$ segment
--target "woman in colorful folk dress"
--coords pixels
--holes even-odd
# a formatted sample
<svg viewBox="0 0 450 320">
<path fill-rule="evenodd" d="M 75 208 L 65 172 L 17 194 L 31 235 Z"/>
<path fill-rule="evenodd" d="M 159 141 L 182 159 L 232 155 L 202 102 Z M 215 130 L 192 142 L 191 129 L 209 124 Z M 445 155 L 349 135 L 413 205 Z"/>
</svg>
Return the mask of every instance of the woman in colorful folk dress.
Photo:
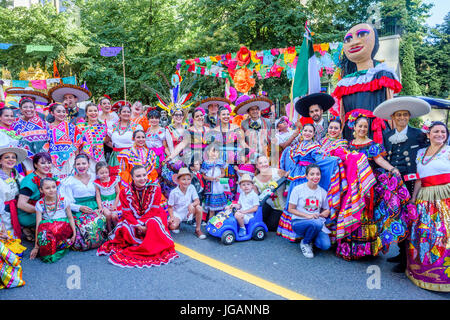
<svg viewBox="0 0 450 320">
<path fill-rule="evenodd" d="M 157 158 L 156 168 L 159 174 L 161 174 L 162 167 L 162 163 L 165 161 L 166 155 L 165 151 L 167 147 L 165 128 L 160 126 L 160 120 L 161 116 L 159 111 L 154 108 L 150 108 L 148 113 L 149 123 L 149 127 L 146 133 L 146 141 L 147 147 L 155 153 Z"/>
<path fill-rule="evenodd" d="M 8 145 L 15 146 L 17 146 L 22 138 L 22 136 L 16 132 L 13 128 L 13 124 L 15 120 L 13 109 L 12 109 L 8 107 L 3 107 L 1 108 L 0 109 L 0 135 L 5 136 L 8 140 Z"/>
<path fill-rule="evenodd" d="M 144 131 L 147 131 L 149 127 L 149 122 L 142 104 L 140 101 L 135 101 L 132 106 L 131 109 L 132 113 L 131 116 L 131 120 L 135 123 L 141 125 Z"/>
<path fill-rule="evenodd" d="M 358 222 L 350 233 L 346 233 L 338 242 L 336 254 L 347 260 L 354 260 L 366 256 L 377 256 L 380 251 L 387 252 L 391 244 L 403 240 L 407 235 L 407 225 L 406 221 L 407 207 L 407 202 L 410 198 L 409 193 L 403 183 L 398 170 L 383 158 L 385 154 L 384 147 L 368 138 L 369 122 L 366 116 L 360 115 L 354 121 L 349 123 L 350 127 L 354 129 L 354 138 L 349 145 L 349 151 L 364 154 L 367 158 L 376 180 L 364 196 L 365 208 L 359 212 L 356 218 Z"/>
<path fill-rule="evenodd" d="M 48 151 L 49 146 L 48 129 L 48 125 L 44 120 L 40 118 L 36 111 L 34 101 L 29 98 L 22 98 L 19 104 L 22 117 L 17 119 L 12 126 L 12 129 L 24 138 L 20 140 L 19 147 L 25 148 L 28 152 L 28 158 L 23 162 L 28 172 L 33 171 L 32 160 L 33 155 L 39 152 Z"/>
<path fill-rule="evenodd" d="M 161 183 L 162 191 L 165 197 L 168 198 L 170 191 L 177 186 L 173 181 L 173 175 L 177 173 L 182 166 L 189 162 L 190 159 L 185 159 L 183 151 L 180 151 L 177 156 L 172 159 L 169 158 L 171 154 L 174 154 L 175 149 L 182 141 L 188 137 L 187 129 L 184 123 L 186 116 L 185 110 L 177 107 L 171 110 L 172 122 L 165 129 L 167 146 L 166 151 L 167 156 L 163 165 L 161 175 L 162 179 Z"/>
<path fill-rule="evenodd" d="M 114 237 L 102 245 L 97 251 L 97 255 L 109 255 L 108 262 L 121 267 L 135 267 L 140 268 L 164 265 L 179 257 L 174 248 L 174 243 L 167 226 L 167 213 L 159 206 L 161 195 L 161 188 L 156 184 L 151 184 L 147 178 L 147 172 L 145 168 L 141 166 L 134 166 L 131 172 L 133 181 L 129 187 L 121 190 L 120 195 L 120 201 L 122 205 L 122 217 L 115 229 Z"/>
<path fill-rule="evenodd" d="M 302 142 L 297 142 L 286 148 L 283 152 L 280 161 L 280 168 L 289 173 L 287 177 L 289 181 L 288 193 L 287 198 L 287 203 L 289 203 L 290 196 L 293 189 L 298 185 L 306 182 L 306 167 L 311 164 L 317 164 L 321 170 L 321 178 L 319 183 L 320 187 L 327 191 L 327 200 L 334 198 L 339 189 L 339 158 L 330 156 L 326 157 L 320 150 L 321 145 L 314 140 L 315 132 L 314 125 L 308 123 L 303 126 L 301 133 Z M 287 205 L 280 217 L 277 233 L 280 236 L 290 241 L 295 241 L 299 239 L 298 235 L 293 231 L 291 222 L 292 216 L 288 211 Z"/>
<path fill-rule="evenodd" d="M 347 235 L 359 225 L 358 217 L 365 206 L 364 196 L 370 189 L 376 181 L 368 162 L 367 157 L 361 153 L 351 153 L 348 149 L 348 141 L 342 138 L 342 122 L 338 119 L 334 119 L 329 122 L 326 136 L 321 140 L 321 152 L 326 156 L 334 156 L 339 158 L 340 174 L 340 184 L 335 186 L 340 187 L 340 192 L 333 193 L 337 195 L 331 199 L 332 201 L 330 208 L 330 218 L 333 222 L 330 237 L 333 244 Z"/>
<path fill-rule="evenodd" d="M 24 177 L 20 183 L 19 197 L 17 205 L 18 209 L 18 217 L 20 224 L 23 228 L 23 232 L 27 240 L 34 242 L 34 231 L 31 230 L 35 228 L 36 218 L 36 213 L 35 206 L 37 201 L 41 198 L 40 185 L 40 180 L 46 177 L 51 177 L 52 165 L 50 153 L 45 152 L 41 152 L 34 155 L 33 160 L 33 165 L 34 171 Z"/>
<path fill-rule="evenodd" d="M 100 122 L 106 124 L 108 132 L 112 132 L 114 125 L 119 121 L 119 117 L 116 112 L 112 111 L 112 107 L 110 98 L 106 95 L 99 100 L 99 107 L 100 109 L 98 118 Z M 113 150 L 113 146 L 109 135 L 105 139 L 105 144 L 104 146 L 105 158 L 108 163 L 111 154 Z"/>
<path fill-rule="evenodd" d="M 9 233 L 15 238 L 20 239 L 22 234 L 17 209 L 17 199 L 19 192 L 19 184 L 22 176 L 19 175 L 15 169 L 15 166 L 25 160 L 27 156 L 27 152 L 22 149 L 5 145 L 0 150 L 0 201 L 3 208 L 0 214 L 0 218 L 2 221 L 2 225 L 4 232 Z"/>
<path fill-rule="evenodd" d="M 417 173 L 419 178 L 416 182 L 411 202 L 416 204 L 418 215 L 412 225 L 407 254 L 408 260 L 406 274 L 413 283 L 422 288 L 435 291 L 450 292 L 450 170 L 450 145 L 448 147 L 449 131 L 443 122 L 434 122 L 430 127 L 427 135 L 430 142 L 430 147 L 419 150 L 417 156 Z"/>
<path fill-rule="evenodd" d="M 40 190 L 43 196 L 36 204 L 36 237 L 35 246 L 31 252 L 30 259 L 34 259 L 38 254 L 43 262 L 50 263 L 56 262 L 63 257 L 68 250 L 71 244 L 75 242 L 76 232 L 74 220 L 71 212 L 69 203 L 60 195 L 57 189 L 57 182 L 51 178 L 43 178 L 40 184 Z"/>
<path fill-rule="evenodd" d="M 131 170 L 134 166 L 138 165 L 142 165 L 147 171 L 149 181 L 153 183 L 158 183 L 158 174 L 156 170 L 156 156 L 154 152 L 147 147 L 146 142 L 146 136 L 144 130 L 136 130 L 133 134 L 133 141 L 134 143 L 132 147 L 128 149 L 123 151 L 119 154 L 120 162 L 120 170 L 121 184 L 123 188 L 130 185 L 132 181 Z"/>
<path fill-rule="evenodd" d="M 100 122 L 98 115 L 98 106 L 90 102 L 85 108 L 86 118 L 87 121 L 82 123 L 77 123 L 77 126 L 80 132 L 82 137 L 82 141 L 80 147 L 81 151 L 89 156 L 91 165 L 90 170 L 92 174 L 95 174 L 95 165 L 100 161 L 105 161 L 104 149 L 104 145 L 107 134 L 107 128 L 106 124 Z"/>
<path fill-rule="evenodd" d="M 167 159 L 170 161 L 173 159 L 182 151 L 186 159 L 197 160 L 202 162 L 203 158 L 203 152 L 207 145 L 206 143 L 207 135 L 209 128 L 205 126 L 204 118 L 205 116 L 205 111 L 202 109 L 196 108 L 192 114 L 193 120 L 193 124 L 186 130 L 188 134 L 189 133 L 188 137 L 178 144 L 173 153 L 170 154 Z M 187 163 L 188 165 L 191 163 Z"/>
<path fill-rule="evenodd" d="M 53 166 L 52 169 L 52 174 L 59 179 L 63 179 L 70 175 L 73 169 L 74 161 L 76 154 L 77 154 L 82 142 L 82 136 L 80 131 L 77 126 L 72 123 L 67 122 L 67 115 L 66 108 L 59 104 L 55 104 L 50 107 L 50 114 L 54 117 L 54 121 L 47 128 L 49 144 L 49 152 L 51 156 Z"/>
<path fill-rule="evenodd" d="M 124 104 L 119 107 L 118 114 L 120 119 L 113 127 L 112 133 L 108 131 L 108 135 L 109 135 L 113 144 L 113 151 L 111 155 L 108 163 L 113 171 L 114 172 L 118 173 L 120 169 L 120 161 L 119 156 L 120 152 L 128 149 L 133 146 L 133 141 L 132 139 L 134 131 L 143 129 L 142 126 L 131 121 L 131 107 L 128 102 L 128 104 Z"/>
<path fill-rule="evenodd" d="M 75 242 L 72 247 L 76 251 L 84 251 L 99 247 L 103 243 L 106 238 L 106 218 L 99 212 L 96 200 L 96 191 L 94 183 L 95 177 L 89 173 L 89 157 L 84 154 L 79 154 L 75 159 L 74 168 L 75 174 L 62 181 L 61 195 L 66 198 L 73 213 L 77 233 Z"/>
</svg>

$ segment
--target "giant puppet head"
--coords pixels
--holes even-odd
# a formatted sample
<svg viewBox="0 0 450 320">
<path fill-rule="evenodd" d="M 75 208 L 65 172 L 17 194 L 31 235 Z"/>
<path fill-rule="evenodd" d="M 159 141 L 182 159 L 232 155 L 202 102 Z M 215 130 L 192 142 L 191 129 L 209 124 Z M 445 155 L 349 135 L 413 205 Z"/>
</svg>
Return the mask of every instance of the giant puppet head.
<svg viewBox="0 0 450 320">
<path fill-rule="evenodd" d="M 347 32 L 343 40 L 343 49 L 344 53 L 341 59 L 341 63 L 343 76 L 361 70 L 366 69 L 362 66 L 366 66 L 372 62 L 379 48 L 379 43 L 377 31 L 370 24 L 362 23 L 354 26 Z"/>
</svg>

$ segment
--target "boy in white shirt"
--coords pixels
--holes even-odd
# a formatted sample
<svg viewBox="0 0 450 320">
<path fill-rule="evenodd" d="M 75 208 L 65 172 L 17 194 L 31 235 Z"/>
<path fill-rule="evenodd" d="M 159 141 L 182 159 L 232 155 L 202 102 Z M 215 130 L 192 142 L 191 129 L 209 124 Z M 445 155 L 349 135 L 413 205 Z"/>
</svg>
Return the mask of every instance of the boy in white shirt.
<svg viewBox="0 0 450 320">
<path fill-rule="evenodd" d="M 259 197 L 255 192 L 253 182 L 249 174 L 244 174 L 239 182 L 239 185 L 241 189 L 241 194 L 240 192 L 238 203 L 229 205 L 232 208 L 236 208 L 237 210 L 234 215 L 240 227 L 239 232 L 239 236 L 246 236 L 246 231 L 245 224 L 247 224 L 254 215 L 254 212 L 256 212 L 259 206 Z"/>
<path fill-rule="evenodd" d="M 184 167 L 179 170 L 178 174 L 173 177 L 174 181 L 179 185 L 169 193 L 168 205 L 169 221 L 168 219 L 169 230 L 175 233 L 179 233 L 179 229 L 181 221 L 187 221 L 191 215 L 195 215 L 196 227 L 195 233 L 199 239 L 206 239 L 206 235 L 201 232 L 201 223 L 203 212 L 195 187 L 191 185 L 192 175 L 190 171 Z"/>
</svg>

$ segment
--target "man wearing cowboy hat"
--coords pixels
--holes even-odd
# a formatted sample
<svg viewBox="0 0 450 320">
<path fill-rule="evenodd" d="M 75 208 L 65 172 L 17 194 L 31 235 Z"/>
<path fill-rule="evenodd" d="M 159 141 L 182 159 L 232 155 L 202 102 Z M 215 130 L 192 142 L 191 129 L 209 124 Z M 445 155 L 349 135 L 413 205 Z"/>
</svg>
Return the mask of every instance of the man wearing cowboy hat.
<svg viewBox="0 0 450 320">
<path fill-rule="evenodd" d="M 383 134 L 383 140 L 385 149 L 388 154 L 387 157 L 388 162 L 398 169 L 405 180 L 405 184 L 410 194 L 413 195 L 414 185 L 414 178 L 409 178 L 409 176 L 415 176 L 416 172 L 416 163 L 417 151 L 427 145 L 425 136 L 421 130 L 409 126 L 409 120 L 426 114 L 431 111 L 431 106 L 425 101 L 421 99 L 413 97 L 397 97 L 385 101 L 376 107 L 373 113 L 375 116 L 385 120 L 392 120 L 394 125 L 394 129 L 387 131 Z M 395 272 L 404 272 L 406 267 L 406 245 L 404 241 L 399 243 L 400 253 L 398 256 L 388 259 L 389 262 L 400 262 L 393 270 Z"/>
<path fill-rule="evenodd" d="M 196 104 L 196 107 L 200 107 L 207 110 L 207 115 L 205 118 L 205 124 L 211 128 L 211 129 L 216 127 L 218 123 L 218 110 L 220 106 L 230 105 L 231 103 L 228 99 L 219 97 L 209 97 L 211 98 L 204 99 Z"/>
<path fill-rule="evenodd" d="M 248 118 L 243 120 L 241 123 L 241 127 L 245 135 L 245 141 L 249 148 L 255 150 L 255 154 L 268 155 L 268 149 L 270 142 L 271 128 L 272 124 L 271 121 L 265 118 L 261 117 L 261 111 L 270 107 L 274 104 L 270 99 L 263 97 L 252 98 L 243 96 L 236 101 L 243 100 L 236 107 L 234 112 L 237 114 L 248 114 Z"/>
<path fill-rule="evenodd" d="M 327 132 L 328 126 L 328 120 L 323 117 L 323 113 L 325 112 L 333 106 L 335 102 L 332 96 L 325 93 L 313 93 L 301 98 L 295 102 L 295 107 L 296 111 L 303 117 L 308 117 L 312 118 L 315 129 L 315 140 L 320 141 L 324 138 Z"/>
<path fill-rule="evenodd" d="M 84 121 L 85 115 L 85 111 L 77 107 L 77 103 L 88 100 L 91 96 L 91 94 L 88 90 L 83 87 L 79 87 L 74 85 L 62 84 L 52 88 L 48 91 L 48 95 L 56 102 L 60 103 L 66 107 L 68 115 L 68 121 L 74 124 L 81 120 Z M 51 115 L 47 115 L 47 121 L 51 123 L 54 121 L 54 117 Z"/>
</svg>

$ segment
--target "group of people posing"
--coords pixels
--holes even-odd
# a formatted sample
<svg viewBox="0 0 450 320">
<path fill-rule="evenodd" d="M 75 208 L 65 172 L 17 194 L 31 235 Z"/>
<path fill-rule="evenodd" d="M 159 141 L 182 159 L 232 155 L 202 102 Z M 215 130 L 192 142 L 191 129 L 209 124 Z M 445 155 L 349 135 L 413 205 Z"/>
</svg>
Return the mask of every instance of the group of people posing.
<svg viewBox="0 0 450 320">
<path fill-rule="evenodd" d="M 304 257 L 313 259 L 315 251 L 333 249 L 337 256 L 349 261 L 386 254 L 393 245 L 399 245 L 399 255 L 389 260 L 397 263 L 394 272 L 404 272 L 414 284 L 429 290 L 450 291 L 449 253 L 450 195 L 450 152 L 448 127 L 443 122 L 434 122 L 422 131 L 409 125 L 409 119 L 428 114 L 430 105 L 417 97 L 388 97 L 401 89 L 396 77 L 381 64 L 373 64 L 364 72 L 359 72 L 361 62 L 357 62 L 355 69 L 339 82 L 333 97 L 324 93 L 309 94 L 295 102 L 295 110 L 301 117 L 292 122 L 287 116 L 276 117 L 272 101 L 265 96 L 240 96 L 233 110 L 229 99 L 212 97 L 200 101 L 191 109 L 188 104 L 173 104 L 162 109 L 124 101 L 114 103 L 106 96 L 81 108 L 76 104 L 91 98 L 88 89 L 71 85 L 59 85 L 49 90 L 49 97 L 57 102 L 39 109 L 45 97 L 39 92 L 14 88 L 8 92 L 22 97 L 17 110 L 6 107 L 0 108 L 0 252 L 3 265 L 0 288 L 24 285 L 20 262 L 25 248 L 17 244 L 19 238 L 35 244 L 29 256 L 49 263 L 57 261 L 70 249 L 81 251 L 96 249 L 98 255 L 107 255 L 109 262 L 121 267 L 148 267 L 165 264 L 178 257 L 171 234 L 180 232 L 181 223 L 187 222 L 195 225 L 195 236 L 202 240 L 208 238 L 201 229 L 209 219 L 219 212 L 232 209 L 239 226 L 239 235 L 246 235 L 247 226 L 258 208 L 262 206 L 263 219 L 269 230 L 288 241 L 297 242 Z M 343 43 L 351 64 L 352 56 L 346 47 L 377 36 L 371 28 L 359 25 L 351 29 Z M 327 116 L 327 112 L 336 102 L 335 97 L 339 101 L 341 116 Z M 263 202 L 259 196 L 275 183 L 279 184 Z"/>
</svg>

